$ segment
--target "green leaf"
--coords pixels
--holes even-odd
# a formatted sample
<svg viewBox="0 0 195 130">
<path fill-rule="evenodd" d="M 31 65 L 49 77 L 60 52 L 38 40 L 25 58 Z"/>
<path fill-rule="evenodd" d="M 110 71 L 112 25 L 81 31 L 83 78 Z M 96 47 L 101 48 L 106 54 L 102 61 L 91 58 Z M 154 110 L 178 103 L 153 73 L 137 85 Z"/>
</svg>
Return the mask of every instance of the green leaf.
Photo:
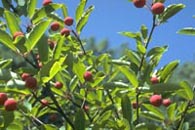
<svg viewBox="0 0 195 130">
<path fill-rule="evenodd" d="M 173 72 L 177 67 L 179 65 L 179 61 L 177 60 L 171 62 L 170 63 L 163 67 L 163 69 L 159 72 L 160 78 L 161 81 L 166 82 L 170 77 Z"/>
<path fill-rule="evenodd" d="M 109 62 L 110 63 L 116 65 L 124 65 L 129 67 L 131 64 L 131 63 L 125 60 L 118 59 L 114 59 Z"/>
<path fill-rule="evenodd" d="M 141 32 L 143 39 L 147 39 L 148 31 L 147 27 L 144 25 L 142 25 L 141 28 Z"/>
<path fill-rule="evenodd" d="M 126 32 L 120 32 L 118 33 L 129 38 L 132 38 L 136 40 L 141 41 L 141 34 L 140 33 Z"/>
<path fill-rule="evenodd" d="M 61 4 L 57 4 L 54 3 L 50 4 L 41 8 L 40 10 L 36 11 L 32 17 L 32 19 L 31 19 L 33 24 L 35 24 L 39 22 L 41 20 L 46 17 L 51 13 L 61 8 L 63 9 L 63 13 L 66 13 L 66 10 L 65 5 Z"/>
<path fill-rule="evenodd" d="M 146 53 L 146 49 L 144 45 L 139 41 L 137 41 L 137 49 L 139 53 L 144 54 Z"/>
<path fill-rule="evenodd" d="M 152 106 L 154 105 L 147 104 L 143 104 L 143 105 L 147 110 L 153 112 L 156 116 L 157 114 L 159 118 L 163 120 L 165 119 L 164 114 L 161 110 L 160 112 L 160 109 L 156 107 Z"/>
<path fill-rule="evenodd" d="M 178 31 L 177 33 L 186 35 L 190 35 L 194 36 L 195 34 L 195 28 L 189 27 L 185 27 L 187 28 L 184 28 Z"/>
<path fill-rule="evenodd" d="M 55 125 L 47 124 L 43 124 L 45 125 L 41 125 L 39 128 L 39 129 L 44 130 L 58 130 L 58 129 Z"/>
<path fill-rule="evenodd" d="M 148 54 L 147 52 L 147 57 L 155 57 L 157 55 L 161 55 L 165 52 L 167 51 L 168 47 L 169 46 L 164 46 L 162 47 L 155 47 L 149 50 Z"/>
<path fill-rule="evenodd" d="M 60 58 L 60 57 L 62 50 L 65 38 L 66 37 L 60 37 L 58 41 L 57 42 L 56 49 L 55 47 L 54 54 L 54 59 L 56 59 Z"/>
<path fill-rule="evenodd" d="M 140 114 L 140 116 L 151 120 L 160 122 L 165 121 L 160 117 L 159 116 L 159 115 L 151 111 L 142 111 Z"/>
<path fill-rule="evenodd" d="M 4 13 L 7 24 L 12 35 L 16 32 L 19 31 L 20 31 L 19 20 L 17 16 L 16 18 L 16 15 L 11 12 L 7 10 L 5 10 Z"/>
<path fill-rule="evenodd" d="M 194 97 L 193 89 L 192 88 L 190 84 L 186 81 L 181 81 L 183 82 L 180 82 L 181 89 L 182 88 L 184 89 L 178 92 L 180 93 L 176 93 L 178 94 L 182 97 L 188 100 L 192 100 Z"/>
<path fill-rule="evenodd" d="M 25 0 L 17 0 L 18 5 L 20 6 L 24 6 L 25 4 Z"/>
<path fill-rule="evenodd" d="M 69 88 L 72 90 L 70 91 L 74 91 L 77 86 L 79 82 L 79 80 L 77 76 L 75 75 L 71 80 L 69 86 Z"/>
<path fill-rule="evenodd" d="M 84 26 L 87 24 L 88 20 L 89 17 L 91 13 L 94 9 L 94 6 L 90 6 L 83 12 L 82 16 L 78 21 L 76 27 L 77 33 L 80 34 Z"/>
<path fill-rule="evenodd" d="M 51 21 L 50 20 L 47 20 L 43 21 L 36 25 L 30 33 L 29 36 L 28 36 L 26 41 L 25 44 L 26 47 L 28 52 L 30 52 L 35 46 L 43 35 L 47 29 Z"/>
<path fill-rule="evenodd" d="M 44 65 L 40 71 L 40 75 L 43 82 L 44 83 L 48 82 L 50 80 L 60 71 L 62 67 L 61 67 L 63 63 L 66 58 L 67 57 L 63 57 L 58 60 L 53 60 L 49 62 L 45 65 Z"/>
<path fill-rule="evenodd" d="M 11 70 L 5 69 L 0 69 L 0 80 L 5 81 L 7 81 L 11 79 L 12 78 L 17 78 L 17 74 L 13 72 L 9 71 Z"/>
<path fill-rule="evenodd" d="M 121 101 L 122 113 L 124 118 L 128 120 L 130 127 L 131 130 L 133 129 L 133 112 L 132 108 L 131 103 L 128 96 L 126 95 L 122 97 Z"/>
<path fill-rule="evenodd" d="M 160 83 L 156 84 L 150 86 L 150 91 L 153 92 L 161 93 L 164 92 L 174 92 L 180 89 L 182 89 L 180 85 L 172 83 Z"/>
<path fill-rule="evenodd" d="M 77 60 L 73 60 L 74 64 L 73 62 L 73 71 L 77 76 L 81 82 L 82 83 L 86 82 L 85 81 L 83 77 L 84 72 L 86 71 L 84 63 L 78 59 Z"/>
<path fill-rule="evenodd" d="M 131 83 L 134 87 L 138 87 L 139 81 L 138 83 L 137 77 L 134 72 L 130 69 L 124 66 L 123 67 L 119 67 L 119 70 L 126 76 L 129 81 L 130 83 L 131 81 Z"/>
<path fill-rule="evenodd" d="M 30 0 L 29 2 L 28 0 L 27 9 L 29 18 L 32 18 L 33 14 L 34 15 L 37 3 L 37 0 Z"/>
<path fill-rule="evenodd" d="M 79 110 L 76 114 L 74 123 L 75 129 L 76 130 L 85 130 L 85 117 L 84 113 L 82 109 L 79 109 Z"/>
<path fill-rule="evenodd" d="M 8 127 L 14 120 L 14 113 L 12 112 L 5 111 L 1 111 L 1 115 L 3 115 L 4 121 L 4 128 L 1 129 L 6 129 L 6 127 Z"/>
<path fill-rule="evenodd" d="M 160 14 L 160 19 L 163 19 L 161 21 L 162 23 L 167 21 L 167 20 L 175 15 L 184 8 L 185 8 L 185 5 L 180 3 L 178 4 L 173 4 L 168 6 L 165 10 L 161 16 Z"/>
<path fill-rule="evenodd" d="M 0 61 L 0 68 L 4 69 L 5 68 L 11 64 L 13 60 L 11 59 L 8 59 Z"/>
<path fill-rule="evenodd" d="M 140 64 L 141 59 L 139 55 L 135 52 L 131 50 L 129 50 L 129 49 L 125 51 L 125 54 L 128 58 L 128 60 L 132 61 L 130 62 L 136 64 L 136 66 L 139 66 Z"/>
<path fill-rule="evenodd" d="M 43 35 L 40 39 L 37 44 L 38 51 L 39 57 L 40 55 L 40 59 L 43 63 L 44 62 L 48 61 L 49 55 L 48 39 L 48 37 L 47 36 L 43 34 Z"/>
<path fill-rule="evenodd" d="M 0 7 L 0 16 L 3 17 L 4 13 L 4 8 Z"/>
<path fill-rule="evenodd" d="M 63 3 L 61 6 L 62 10 L 62 13 L 64 17 L 67 17 L 68 15 L 68 11 L 67 6 Z"/>
<path fill-rule="evenodd" d="M 104 83 L 103 86 L 105 89 L 109 89 L 122 88 L 127 88 L 130 86 L 128 84 L 121 82 L 112 82 L 108 83 Z"/>
<path fill-rule="evenodd" d="M 178 104 L 174 103 L 170 105 L 169 106 L 167 109 L 167 114 L 169 119 L 173 121 L 176 120 L 176 112 L 175 114 L 176 105 Z"/>
<path fill-rule="evenodd" d="M 77 24 L 80 18 L 81 18 L 87 2 L 87 0 L 80 0 L 80 2 L 78 6 L 77 5 L 76 14 L 76 22 Z"/>
</svg>

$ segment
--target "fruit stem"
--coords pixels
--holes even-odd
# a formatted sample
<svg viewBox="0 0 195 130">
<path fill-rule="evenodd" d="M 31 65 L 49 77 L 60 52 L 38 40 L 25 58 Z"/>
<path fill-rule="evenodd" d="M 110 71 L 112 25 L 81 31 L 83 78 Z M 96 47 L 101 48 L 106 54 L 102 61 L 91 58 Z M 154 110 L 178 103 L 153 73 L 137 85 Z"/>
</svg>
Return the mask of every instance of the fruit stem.
<svg viewBox="0 0 195 130">
<path fill-rule="evenodd" d="M 77 39 L 83 51 L 84 55 L 86 55 L 86 52 L 83 45 L 81 40 L 77 33 L 73 30 L 72 31 L 72 32 Z"/>
<path fill-rule="evenodd" d="M 151 30 L 149 34 L 149 36 L 146 43 L 145 44 L 145 49 L 147 50 L 149 44 L 151 40 L 154 30 L 156 26 L 156 17 L 157 16 L 153 15 L 152 26 Z M 144 55 L 143 53 L 141 60 L 139 68 L 138 67 L 138 72 L 141 72 L 141 70 L 143 66 L 144 60 L 146 56 L 146 52 Z M 139 107 L 137 107 L 136 110 L 136 119 L 135 123 L 138 124 L 139 122 Z M 141 92 L 139 92 L 141 91 L 137 89 L 136 92 L 136 104 L 139 104 L 139 96 Z"/>
</svg>

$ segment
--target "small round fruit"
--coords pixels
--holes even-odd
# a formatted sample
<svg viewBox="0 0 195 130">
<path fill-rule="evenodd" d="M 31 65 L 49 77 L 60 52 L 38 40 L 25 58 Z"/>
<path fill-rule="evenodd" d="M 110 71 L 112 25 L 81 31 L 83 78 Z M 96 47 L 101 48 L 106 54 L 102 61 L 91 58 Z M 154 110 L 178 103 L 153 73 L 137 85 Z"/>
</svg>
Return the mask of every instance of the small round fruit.
<svg viewBox="0 0 195 130">
<path fill-rule="evenodd" d="M 8 98 L 6 93 L 0 93 L 0 105 L 3 105 Z"/>
<path fill-rule="evenodd" d="M 28 73 L 23 73 L 21 76 L 22 80 L 24 81 L 29 77 L 30 77 L 32 76 Z"/>
<path fill-rule="evenodd" d="M 167 107 L 172 103 L 170 99 L 169 98 L 167 99 L 163 99 L 162 104 L 166 107 Z"/>
<path fill-rule="evenodd" d="M 159 107 L 162 103 L 162 99 L 161 95 L 159 95 L 155 94 L 157 95 L 152 95 L 150 98 L 150 103 L 154 106 Z"/>
<path fill-rule="evenodd" d="M 158 77 L 154 76 L 153 77 L 152 76 L 150 80 L 152 84 L 156 84 L 160 82 L 159 81 Z"/>
<path fill-rule="evenodd" d="M 72 17 L 69 16 L 65 18 L 64 21 L 65 25 L 70 26 L 72 25 L 74 21 Z"/>
<path fill-rule="evenodd" d="M 159 14 L 163 13 L 165 8 L 163 3 L 159 2 L 156 2 L 158 3 L 154 3 L 151 8 L 151 9 L 154 15 L 155 14 Z"/>
<path fill-rule="evenodd" d="M 37 82 L 36 78 L 32 77 L 28 77 L 27 79 L 26 77 L 25 84 L 25 85 L 27 88 L 34 89 L 37 87 Z"/>
<path fill-rule="evenodd" d="M 55 21 L 56 22 L 51 23 L 51 30 L 53 31 L 57 31 L 60 27 L 60 26 L 59 22 Z"/>
<path fill-rule="evenodd" d="M 19 31 L 17 33 L 16 31 L 13 35 L 13 37 L 14 41 L 17 37 L 23 37 L 24 35 L 24 33 Z"/>
<path fill-rule="evenodd" d="M 139 106 L 140 105 L 135 102 L 133 102 L 132 105 L 133 109 L 137 109 Z"/>
<path fill-rule="evenodd" d="M 54 88 L 61 89 L 63 87 L 63 83 L 58 81 L 56 82 L 55 82 L 54 86 L 56 87 Z"/>
<path fill-rule="evenodd" d="M 51 50 L 53 50 L 56 44 L 55 42 L 50 39 L 48 39 L 48 44 Z"/>
<path fill-rule="evenodd" d="M 93 77 L 92 73 L 90 71 L 86 71 L 83 76 L 86 82 L 87 81 L 92 81 Z"/>
<path fill-rule="evenodd" d="M 61 33 L 62 36 L 66 35 L 65 36 L 71 35 L 70 34 L 70 30 L 67 28 L 63 28 L 60 33 Z"/>
<path fill-rule="evenodd" d="M 47 99 L 42 99 L 41 102 L 41 107 L 45 107 L 48 106 L 49 103 Z"/>
<path fill-rule="evenodd" d="M 146 3 L 146 0 L 133 0 L 133 3 L 135 7 L 140 8 L 144 7 Z"/>
<path fill-rule="evenodd" d="M 52 0 L 44 0 L 42 4 L 44 5 L 42 6 L 46 6 L 50 4 L 51 2 L 52 4 Z"/>
<path fill-rule="evenodd" d="M 52 121 L 57 121 L 58 117 L 59 116 L 55 113 L 53 113 L 49 116 L 49 120 Z"/>
<path fill-rule="evenodd" d="M 13 111 L 17 109 L 17 103 L 14 99 L 10 98 L 11 99 L 7 99 L 4 104 L 5 110 L 8 111 Z"/>
<path fill-rule="evenodd" d="M 84 105 L 83 108 L 85 111 L 89 111 L 90 108 L 89 105 Z"/>
</svg>

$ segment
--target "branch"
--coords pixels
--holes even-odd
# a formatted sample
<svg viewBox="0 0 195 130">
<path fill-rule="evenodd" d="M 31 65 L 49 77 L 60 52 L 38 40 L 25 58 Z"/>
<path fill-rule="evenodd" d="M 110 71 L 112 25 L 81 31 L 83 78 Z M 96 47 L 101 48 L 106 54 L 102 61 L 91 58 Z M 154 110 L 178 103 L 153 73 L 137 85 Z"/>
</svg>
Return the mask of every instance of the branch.
<svg viewBox="0 0 195 130">
<path fill-rule="evenodd" d="M 86 55 L 86 52 L 83 45 L 81 40 L 77 33 L 76 33 L 73 29 L 72 32 L 78 41 L 83 51 L 84 55 Z"/>
</svg>

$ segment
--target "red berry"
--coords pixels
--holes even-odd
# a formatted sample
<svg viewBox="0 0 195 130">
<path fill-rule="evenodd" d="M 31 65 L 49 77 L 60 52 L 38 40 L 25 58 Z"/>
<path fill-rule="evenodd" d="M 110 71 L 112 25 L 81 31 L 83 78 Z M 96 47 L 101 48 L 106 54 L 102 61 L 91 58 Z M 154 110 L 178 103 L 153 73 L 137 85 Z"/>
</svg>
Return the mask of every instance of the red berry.
<svg viewBox="0 0 195 130">
<path fill-rule="evenodd" d="M 155 14 L 159 14 L 163 13 L 165 8 L 163 3 L 159 2 L 156 2 L 158 3 L 154 3 L 151 8 L 151 9 L 154 15 Z"/>
<path fill-rule="evenodd" d="M 162 104 L 166 107 L 167 107 L 172 103 L 170 99 L 168 98 L 169 99 L 164 99 L 162 102 Z"/>
<path fill-rule="evenodd" d="M 24 81 L 29 77 L 30 77 L 32 76 L 28 73 L 23 73 L 21 76 L 22 80 Z"/>
<path fill-rule="evenodd" d="M 41 107 L 44 107 L 48 105 L 49 103 L 47 99 L 42 99 L 41 102 Z"/>
<path fill-rule="evenodd" d="M 3 105 L 4 103 L 8 98 L 6 93 L 0 93 L 0 105 Z"/>
<path fill-rule="evenodd" d="M 16 32 L 13 34 L 13 38 L 14 40 L 18 37 L 23 37 L 24 36 L 23 32 L 22 32 L 18 31 L 20 32 Z"/>
<path fill-rule="evenodd" d="M 58 115 L 54 113 L 50 115 L 49 118 L 50 121 L 56 121 L 58 117 Z"/>
<path fill-rule="evenodd" d="M 59 22 L 55 22 L 51 23 L 51 30 L 53 31 L 57 31 L 60 27 L 60 26 Z"/>
<path fill-rule="evenodd" d="M 152 95 L 150 98 L 150 103 L 155 106 L 158 107 L 162 104 L 162 99 L 161 95 Z"/>
<path fill-rule="evenodd" d="M 84 105 L 83 108 L 85 111 L 89 111 L 90 107 L 88 105 Z"/>
<path fill-rule="evenodd" d="M 70 26 L 72 25 L 74 21 L 73 18 L 68 16 L 68 18 L 67 16 L 64 20 L 65 25 Z"/>
<path fill-rule="evenodd" d="M 37 86 L 37 82 L 36 78 L 32 77 L 27 77 L 29 78 L 26 78 L 25 82 L 25 86 L 31 89 L 35 89 Z"/>
<path fill-rule="evenodd" d="M 159 79 L 155 76 L 153 76 L 153 78 L 152 76 L 150 80 L 152 84 L 156 84 L 159 83 Z"/>
<path fill-rule="evenodd" d="M 5 110 L 8 111 L 13 111 L 17 109 L 17 103 L 14 99 L 10 98 L 11 99 L 7 99 L 4 104 Z"/>
<path fill-rule="evenodd" d="M 144 7 L 145 3 L 146 5 L 146 0 L 133 0 L 133 2 L 135 6 L 135 7 L 140 8 Z"/>
<path fill-rule="evenodd" d="M 56 43 L 50 39 L 48 39 L 48 44 L 51 50 L 52 49 L 55 47 Z"/>
<path fill-rule="evenodd" d="M 60 35 L 65 35 L 66 36 L 70 35 L 70 30 L 67 28 L 63 28 L 60 33 L 62 34 Z"/>
<path fill-rule="evenodd" d="M 42 4 L 44 5 L 42 6 L 46 6 L 50 4 L 51 2 L 52 4 L 52 0 L 44 0 Z"/>
<path fill-rule="evenodd" d="M 60 89 L 63 87 L 63 83 L 58 81 L 54 84 L 55 88 Z"/>
<path fill-rule="evenodd" d="M 140 105 L 135 102 L 133 102 L 132 105 L 133 108 L 135 109 L 139 107 L 139 106 Z"/>
<path fill-rule="evenodd" d="M 92 73 L 90 71 L 86 71 L 83 76 L 86 82 L 87 81 L 92 81 L 93 77 Z"/>
</svg>

